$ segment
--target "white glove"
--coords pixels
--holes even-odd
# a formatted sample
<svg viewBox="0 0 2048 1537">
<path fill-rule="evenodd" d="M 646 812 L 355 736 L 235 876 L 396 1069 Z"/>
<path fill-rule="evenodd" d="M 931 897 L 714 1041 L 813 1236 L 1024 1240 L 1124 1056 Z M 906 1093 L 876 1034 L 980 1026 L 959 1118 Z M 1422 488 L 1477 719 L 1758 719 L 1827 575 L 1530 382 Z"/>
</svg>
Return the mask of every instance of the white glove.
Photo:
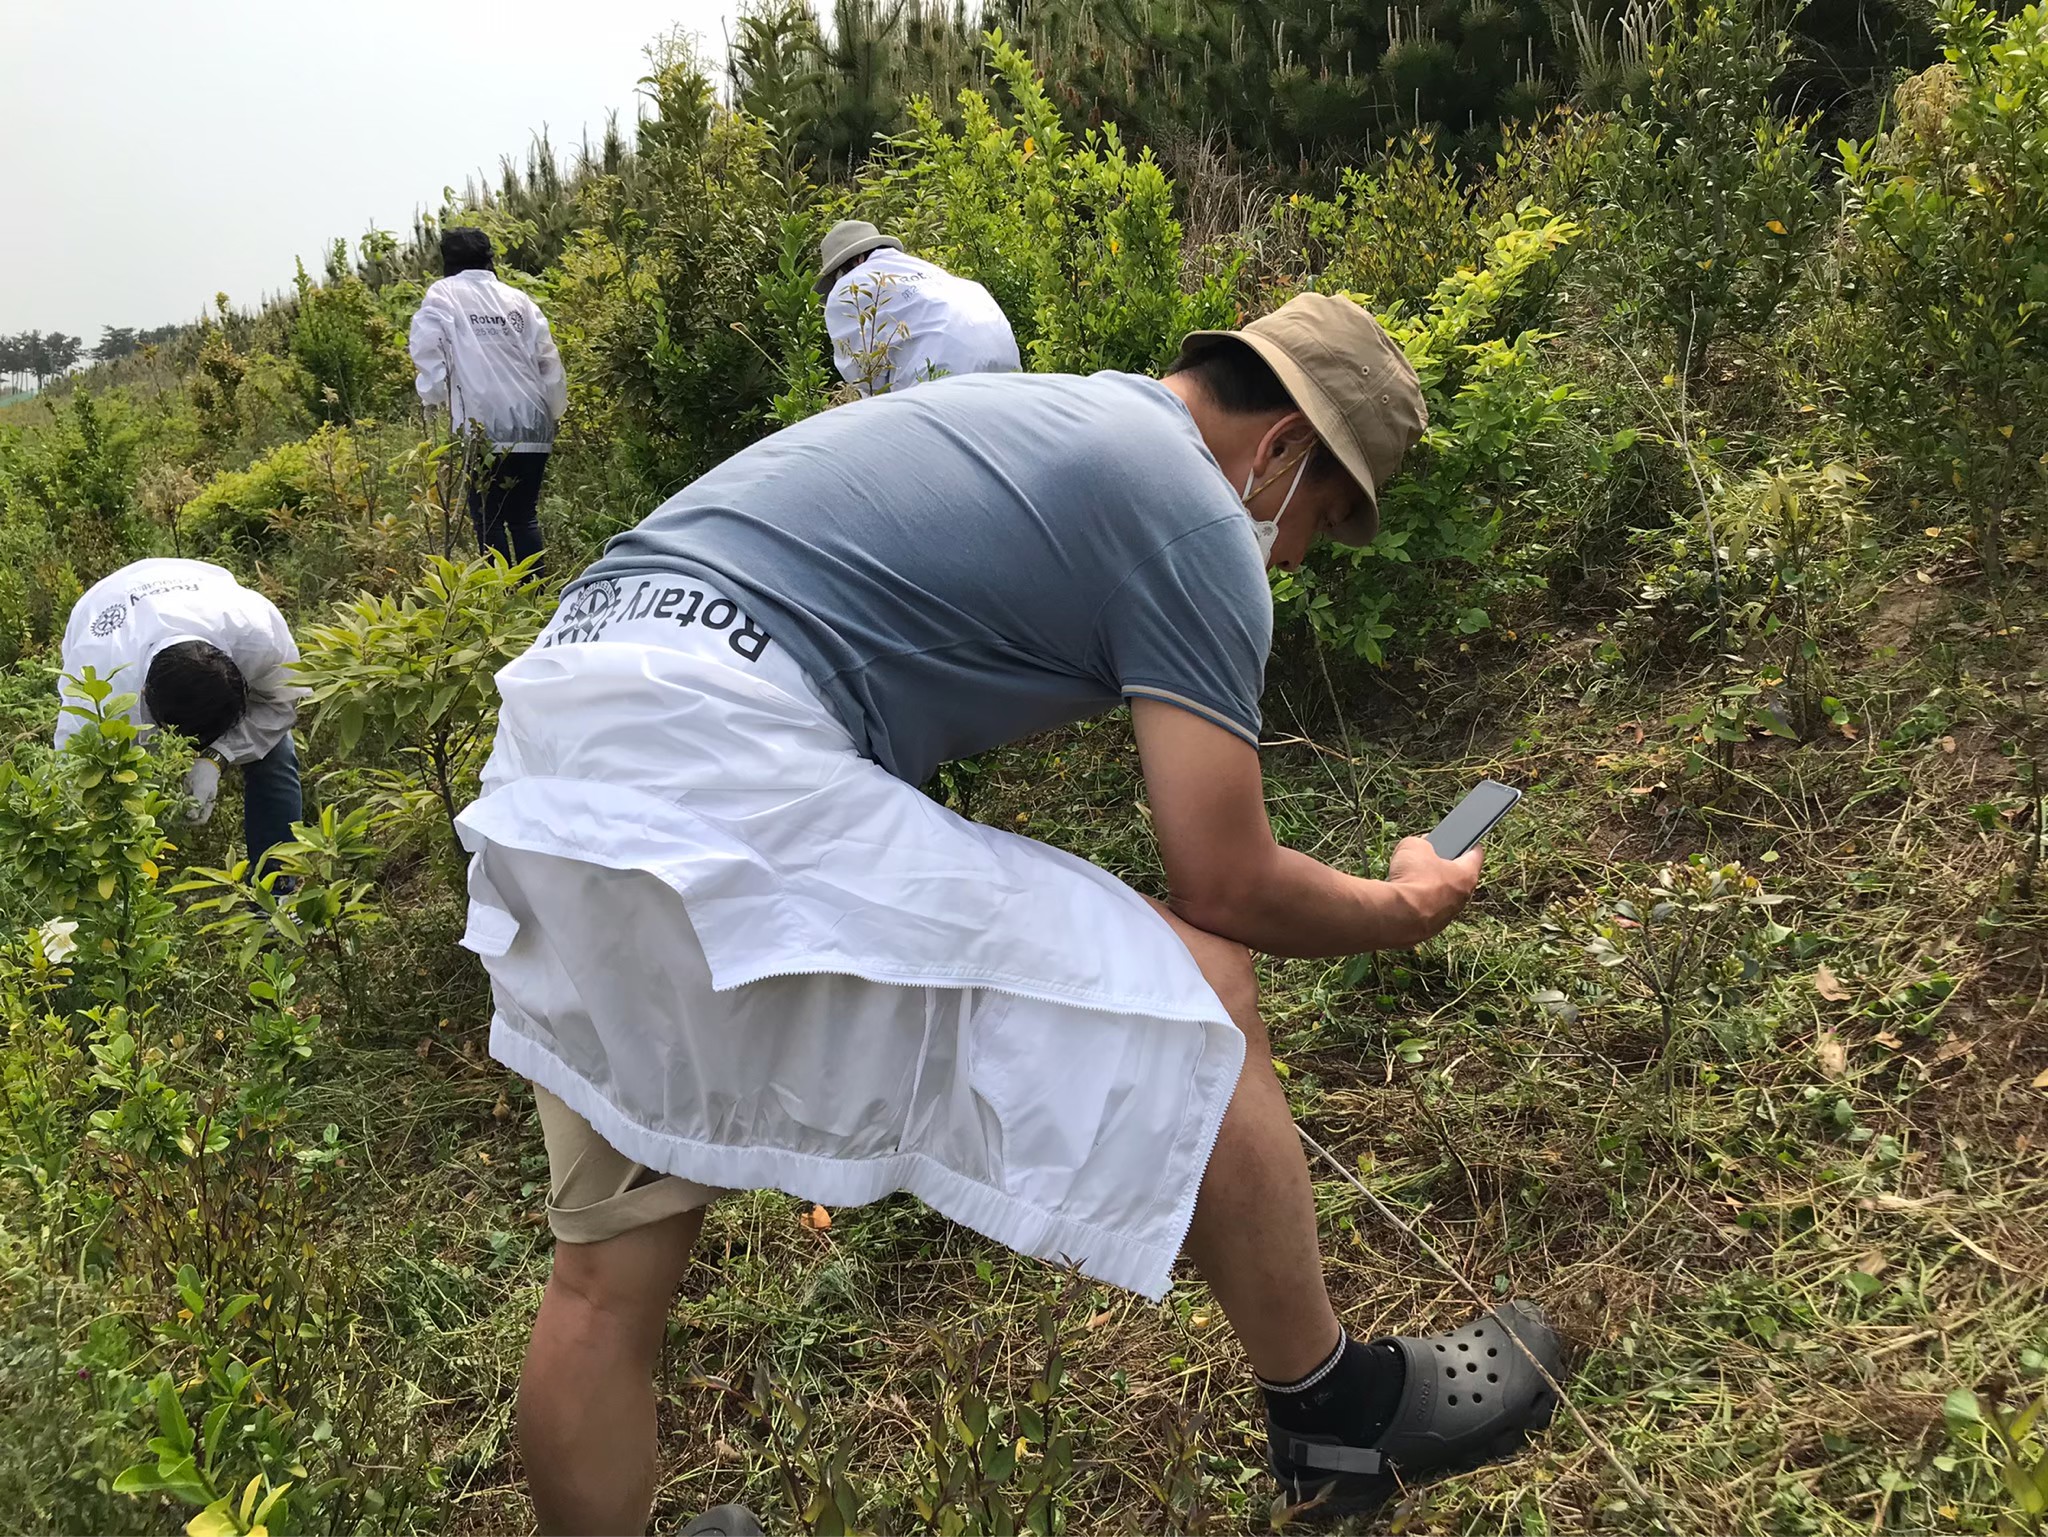
<svg viewBox="0 0 2048 1537">
<path fill-rule="evenodd" d="M 186 820 L 196 823 L 204 823 L 210 819 L 217 798 L 220 781 L 220 766 L 210 757 L 201 757 L 194 762 L 185 782 L 185 788 L 195 803 L 186 813 Z"/>
</svg>

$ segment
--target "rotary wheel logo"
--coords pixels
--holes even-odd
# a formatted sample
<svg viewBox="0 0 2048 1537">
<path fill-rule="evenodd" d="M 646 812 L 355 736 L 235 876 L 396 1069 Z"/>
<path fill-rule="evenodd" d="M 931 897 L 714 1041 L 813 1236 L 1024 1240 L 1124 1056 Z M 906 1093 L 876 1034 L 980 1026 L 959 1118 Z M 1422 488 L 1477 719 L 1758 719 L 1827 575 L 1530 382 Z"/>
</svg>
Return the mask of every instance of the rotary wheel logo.
<svg viewBox="0 0 2048 1537">
<path fill-rule="evenodd" d="M 111 634 L 125 623 L 127 612 L 125 604 L 115 603 L 102 610 L 92 621 L 91 632 L 95 637 L 105 637 Z"/>
</svg>

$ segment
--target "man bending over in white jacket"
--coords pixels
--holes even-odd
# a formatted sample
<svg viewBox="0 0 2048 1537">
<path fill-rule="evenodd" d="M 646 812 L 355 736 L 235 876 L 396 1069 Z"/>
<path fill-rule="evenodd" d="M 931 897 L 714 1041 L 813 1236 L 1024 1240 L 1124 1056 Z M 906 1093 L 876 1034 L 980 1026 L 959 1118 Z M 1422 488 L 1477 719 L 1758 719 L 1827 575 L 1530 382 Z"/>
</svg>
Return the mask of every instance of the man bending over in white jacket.
<svg viewBox="0 0 2048 1537">
<path fill-rule="evenodd" d="M 938 377 L 1021 371 L 1020 350 L 1005 312 L 985 287 L 904 250 L 901 241 L 862 220 L 835 223 L 822 242 L 816 291 L 823 297 L 835 364 L 843 379 L 863 396 L 897 390 Z"/>
<path fill-rule="evenodd" d="M 304 808 L 292 735 L 299 700 L 306 692 L 289 670 L 300 656 L 284 617 L 268 599 L 239 585 L 229 571 L 201 561 L 163 558 L 138 561 L 103 578 L 80 599 L 70 615 L 62 645 L 61 711 L 54 738 L 59 749 L 86 724 L 85 701 L 73 684 L 88 667 L 134 700 L 127 715 L 143 729 L 168 728 L 190 739 L 201 750 L 186 784 L 196 803 L 195 821 L 210 818 L 223 763 L 243 767 L 245 828 L 251 871 L 259 870 L 269 848 L 288 839 Z"/>
</svg>

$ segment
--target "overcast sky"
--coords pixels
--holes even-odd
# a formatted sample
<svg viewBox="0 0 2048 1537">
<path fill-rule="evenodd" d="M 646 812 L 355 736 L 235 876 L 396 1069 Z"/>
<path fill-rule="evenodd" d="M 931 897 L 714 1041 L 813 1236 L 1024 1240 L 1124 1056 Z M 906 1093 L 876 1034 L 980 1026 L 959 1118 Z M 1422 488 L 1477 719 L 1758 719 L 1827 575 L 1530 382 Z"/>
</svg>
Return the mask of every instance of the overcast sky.
<svg viewBox="0 0 2048 1537">
<path fill-rule="evenodd" d="M 630 123 L 648 43 L 676 26 L 697 34 L 713 57 L 722 56 L 721 18 L 735 7 L 712 0 L 601 0 L 586 6 L 526 0 L 352 0 L 339 6 L 254 0 L 0 0 L 0 332 L 63 330 L 95 341 L 103 324 L 144 327 L 194 318 L 219 290 L 243 306 L 290 285 L 296 256 L 314 270 L 328 241 L 379 227 L 408 230 L 415 208 L 438 209 L 441 190 L 480 170 L 495 176 L 500 154 L 524 154 L 532 133 L 546 125 L 557 147 L 575 144 L 586 124 L 595 142 L 610 108 Z"/>
</svg>

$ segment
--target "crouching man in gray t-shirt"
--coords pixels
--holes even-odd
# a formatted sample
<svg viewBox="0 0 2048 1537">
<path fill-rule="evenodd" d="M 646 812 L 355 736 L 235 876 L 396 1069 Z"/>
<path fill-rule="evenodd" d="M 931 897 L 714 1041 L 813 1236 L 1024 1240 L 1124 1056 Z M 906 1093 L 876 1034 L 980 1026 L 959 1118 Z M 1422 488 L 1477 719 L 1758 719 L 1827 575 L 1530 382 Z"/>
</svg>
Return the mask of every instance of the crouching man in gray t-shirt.
<svg viewBox="0 0 2048 1537">
<path fill-rule="evenodd" d="M 533 1082 L 548 1150 L 556 1257 L 520 1389 L 519 1436 L 544 1531 L 642 1529 L 655 1483 L 653 1372 L 671 1302 L 709 1201 L 730 1187 L 771 1186 L 836 1206 L 904 1189 L 1000 1242 L 1157 1297 L 1183 1243 L 1240 1338 L 1265 1395 L 1272 1468 L 1289 1500 L 1365 1510 L 1413 1478 L 1502 1454 L 1550 1416 L 1557 1343 L 1533 1304 L 1511 1303 L 1444 1336 L 1351 1340 L 1326 1296 L 1309 1171 L 1271 1062 L 1250 955 L 1333 956 L 1416 945 L 1449 924 L 1475 891 L 1479 853 L 1446 862 L 1420 837 L 1399 844 L 1385 880 L 1361 879 L 1276 844 L 1262 800 L 1259 699 L 1273 621 L 1267 570 L 1294 568 L 1317 539 L 1372 540 L 1379 492 L 1426 425 L 1414 370 L 1369 313 L 1343 298 L 1305 294 L 1239 333 L 1195 333 L 1163 382 L 1129 375 L 961 377 L 846 406 L 778 433 L 707 474 L 606 548 L 533 649 L 499 676 L 505 708 L 483 798 L 462 817 L 474 861 L 470 937 L 493 977 L 492 1053 Z M 962 821 L 915 790 L 939 764 L 1108 710 L 1128 700 L 1170 898 L 1151 906 L 1099 870 L 1025 839 Z"/>
</svg>

